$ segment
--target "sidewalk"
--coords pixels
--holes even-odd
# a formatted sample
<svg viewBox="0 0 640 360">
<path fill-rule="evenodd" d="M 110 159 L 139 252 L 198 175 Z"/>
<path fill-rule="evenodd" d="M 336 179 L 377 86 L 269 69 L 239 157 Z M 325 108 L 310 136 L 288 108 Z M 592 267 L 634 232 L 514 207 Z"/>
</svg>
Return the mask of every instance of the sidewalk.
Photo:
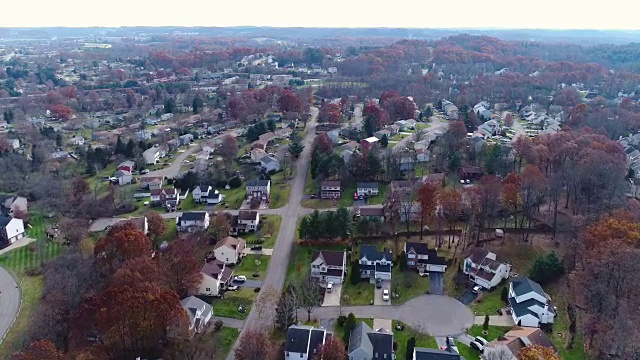
<svg viewBox="0 0 640 360">
<path fill-rule="evenodd" d="M 492 316 L 489 316 L 489 325 L 496 326 L 515 326 L 515 324 L 512 317 L 508 315 L 496 315 Z M 474 325 L 483 325 L 485 316 L 476 316 L 474 320 Z"/>
<path fill-rule="evenodd" d="M 0 255 L 2 255 L 6 253 L 19 248 L 27 245 L 35 241 L 35 239 L 27 237 L 22 237 L 24 238 L 19 239 L 9 246 L 0 250 Z"/>
</svg>

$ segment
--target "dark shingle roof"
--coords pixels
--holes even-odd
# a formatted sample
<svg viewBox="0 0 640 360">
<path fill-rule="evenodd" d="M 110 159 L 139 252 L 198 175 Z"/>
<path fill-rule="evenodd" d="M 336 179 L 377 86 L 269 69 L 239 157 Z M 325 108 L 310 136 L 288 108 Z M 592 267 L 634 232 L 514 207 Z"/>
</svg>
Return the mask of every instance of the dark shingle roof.
<svg viewBox="0 0 640 360">
<path fill-rule="evenodd" d="M 247 220 L 254 220 L 257 218 L 258 214 L 258 212 L 256 211 L 239 211 L 238 216 L 238 220 L 242 220 L 240 221 Z"/>
<path fill-rule="evenodd" d="M 367 188 L 378 189 L 379 186 L 377 182 L 358 182 L 357 184 L 357 188 Z"/>
<path fill-rule="evenodd" d="M 290 326 L 287 332 L 287 338 L 285 346 L 285 351 L 289 352 L 302 353 L 306 353 L 308 345 L 311 327 L 305 326 Z"/>
<path fill-rule="evenodd" d="M 367 334 L 369 332 L 373 330 L 364 322 L 360 322 L 351 332 L 349 340 L 348 353 L 350 354 L 357 349 L 361 349 L 372 356 L 373 356 L 373 346 Z"/>
<path fill-rule="evenodd" d="M 393 336 L 391 333 L 383 332 L 370 332 L 367 334 L 373 346 L 374 353 L 373 359 L 384 359 L 391 360 L 393 352 Z"/>
<path fill-rule="evenodd" d="M 415 360 L 459 360 L 463 359 L 459 354 L 451 353 L 447 351 L 427 348 L 415 347 Z"/>
<path fill-rule="evenodd" d="M 372 245 L 361 245 L 360 250 L 360 258 L 366 257 L 370 261 L 378 261 L 383 259 L 383 258 L 387 261 L 392 261 L 392 257 L 389 253 L 380 251 L 377 250 L 376 246 Z"/>
<path fill-rule="evenodd" d="M 319 348 L 324 342 L 325 335 L 325 331 L 323 330 L 317 329 L 313 329 L 312 331 L 311 329 L 311 334 L 309 342 L 309 358 L 315 358 L 315 354 L 318 352 Z"/>
<path fill-rule="evenodd" d="M 265 187 L 269 185 L 270 181 L 271 180 L 251 180 L 246 183 L 246 186 L 257 187 Z"/>
<path fill-rule="evenodd" d="M 538 283 L 533 281 L 526 277 L 519 277 L 512 281 L 513 290 L 516 296 L 520 296 L 532 292 L 534 292 L 546 298 L 546 294 Z"/>
<path fill-rule="evenodd" d="M 189 212 L 183 212 L 181 216 L 180 217 L 180 221 L 201 221 L 205 220 L 206 212 L 202 211 L 191 211 Z"/>
<path fill-rule="evenodd" d="M 0 217 L 0 227 L 2 227 L 3 228 L 7 226 L 12 219 L 11 217 Z"/>
<path fill-rule="evenodd" d="M 523 301 L 519 303 L 515 301 L 515 298 L 511 297 L 508 300 L 509 304 L 511 307 L 513 312 L 517 317 L 521 317 L 529 314 L 539 319 L 539 315 L 528 309 L 533 306 L 537 306 L 544 307 L 545 304 L 541 303 L 534 299 L 530 299 Z"/>
<path fill-rule="evenodd" d="M 320 255 L 323 257 L 324 261 L 327 265 L 336 266 L 343 266 L 343 260 L 345 256 L 345 252 L 337 251 L 315 251 L 312 256 L 312 262 L 316 260 Z"/>
</svg>

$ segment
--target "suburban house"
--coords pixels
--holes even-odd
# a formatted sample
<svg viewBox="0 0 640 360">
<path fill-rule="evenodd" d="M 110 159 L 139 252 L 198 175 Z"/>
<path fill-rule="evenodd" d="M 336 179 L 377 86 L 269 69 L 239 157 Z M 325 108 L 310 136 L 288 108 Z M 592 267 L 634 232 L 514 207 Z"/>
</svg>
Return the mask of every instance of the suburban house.
<svg viewBox="0 0 640 360">
<path fill-rule="evenodd" d="M 315 358 L 315 355 L 325 343 L 330 339 L 333 334 L 322 328 L 314 328 L 313 326 L 301 325 L 293 325 L 288 328 L 287 333 L 284 351 L 285 359 L 296 360 L 311 360 Z"/>
<path fill-rule="evenodd" d="M 259 223 L 259 215 L 257 211 L 244 211 L 240 210 L 238 215 L 232 216 L 231 225 L 231 234 L 235 235 L 239 233 L 245 233 L 255 231 L 258 229 Z"/>
<path fill-rule="evenodd" d="M 152 134 L 151 131 L 143 129 L 135 131 L 134 135 L 134 139 L 137 141 L 147 141 L 151 139 L 152 138 Z"/>
<path fill-rule="evenodd" d="M 121 162 L 116 168 L 116 170 L 120 170 L 125 171 L 129 173 L 132 173 L 134 170 L 135 166 L 135 162 L 134 162 L 130 160 L 128 160 Z"/>
<path fill-rule="evenodd" d="M 72 145 L 80 146 L 84 145 L 85 141 L 85 139 L 81 136 L 78 136 L 74 137 L 69 140 L 69 144 Z"/>
<path fill-rule="evenodd" d="M 499 352 L 502 354 L 506 353 L 499 350 L 506 348 L 512 357 L 504 360 L 517 360 L 516 356 L 519 351 L 526 346 L 533 345 L 538 345 L 557 350 L 553 343 L 545 333 L 545 332 L 538 328 L 530 327 L 515 327 L 497 339 L 490 342 L 485 346 L 482 357 L 484 359 L 491 359 L 493 354 Z"/>
<path fill-rule="evenodd" d="M 193 142 L 194 140 L 194 136 L 191 134 L 185 134 L 178 137 L 178 141 L 181 147 L 189 144 Z"/>
<path fill-rule="evenodd" d="M 419 273 L 432 272 L 439 272 L 444 273 L 447 267 L 445 258 L 437 255 L 436 249 L 430 249 L 426 243 L 405 242 L 403 249 L 406 255 L 406 263 L 408 269 L 417 269 Z"/>
<path fill-rule="evenodd" d="M 373 330 L 364 322 L 359 322 L 351 332 L 349 339 L 348 350 L 348 354 L 349 360 L 373 360 L 371 359 L 391 360 L 395 360 L 395 353 L 393 349 L 393 335 L 389 329 L 380 329 L 377 331 Z"/>
<path fill-rule="evenodd" d="M 199 294 L 207 296 L 218 296 L 221 290 L 225 289 L 231 281 L 233 276 L 233 270 L 225 265 L 224 263 L 218 260 L 213 260 L 206 263 L 201 270 L 202 278 L 199 288 Z"/>
<path fill-rule="evenodd" d="M 178 232 L 189 232 L 202 231 L 207 229 L 209 225 L 210 221 L 210 217 L 208 212 L 204 211 L 188 211 L 181 213 L 183 214 L 176 219 L 177 227 Z"/>
<path fill-rule="evenodd" d="M 28 202 L 27 198 L 20 196 L 14 196 L 8 195 L 10 196 L 6 196 L 0 197 L 0 205 L 3 213 L 8 216 L 13 216 L 13 214 L 18 212 L 26 214 L 28 211 Z"/>
<path fill-rule="evenodd" d="M 432 174 L 426 175 L 422 178 L 423 182 L 432 182 L 441 186 L 444 187 L 446 186 L 446 175 L 443 173 L 435 173 L 437 174 Z"/>
<path fill-rule="evenodd" d="M 392 191 L 396 191 L 401 194 L 405 194 L 410 195 L 413 191 L 415 188 L 415 182 L 407 180 L 395 180 L 390 182 L 390 188 Z"/>
<path fill-rule="evenodd" d="M 154 146 L 144 151 L 142 154 L 143 157 L 146 165 L 153 165 L 157 163 L 162 155 L 160 149 L 160 147 L 156 146 Z"/>
<path fill-rule="evenodd" d="M 0 219 L 0 235 L 2 242 L 9 245 L 20 239 L 25 236 L 25 232 L 23 220 L 21 219 L 2 216 Z"/>
<path fill-rule="evenodd" d="M 387 138 L 388 139 L 391 135 L 391 134 L 390 130 L 386 129 L 381 129 L 383 130 L 375 131 L 377 132 L 373 133 L 373 136 L 381 140 L 386 134 Z"/>
<path fill-rule="evenodd" d="M 344 281 L 346 266 L 346 252 L 342 251 L 317 251 L 312 254 L 311 267 L 311 276 L 319 279 L 321 283 L 326 283 L 331 282 L 335 284 L 340 284 Z"/>
<path fill-rule="evenodd" d="M 519 326 L 538 327 L 542 325 L 554 323 L 555 313 L 554 308 L 550 306 L 550 298 L 544 291 L 539 284 L 526 277 L 519 277 L 511 282 L 509 289 L 509 293 L 508 301 L 512 311 L 512 316 L 515 324 Z"/>
<path fill-rule="evenodd" d="M 167 189 L 159 189 L 151 190 L 151 203 L 156 206 L 162 206 L 173 209 L 177 208 L 179 201 L 179 190 L 175 188 L 169 188 Z"/>
<path fill-rule="evenodd" d="M 206 326 L 213 315 L 213 307 L 204 301 L 194 296 L 190 296 L 183 299 L 180 302 L 188 316 L 189 320 L 189 330 L 199 334 Z"/>
<path fill-rule="evenodd" d="M 260 166 L 262 171 L 266 173 L 276 172 L 280 170 L 281 169 L 279 160 L 276 157 L 272 156 L 266 156 L 260 159 Z"/>
<path fill-rule="evenodd" d="M 444 111 L 445 115 L 449 117 L 450 120 L 457 120 L 458 118 L 458 109 L 454 104 L 447 100 L 442 99 L 442 110 Z"/>
<path fill-rule="evenodd" d="M 444 350 L 434 349 L 430 348 L 414 347 L 413 360 L 464 360 L 464 358 L 459 354 L 452 349 L 450 347 Z"/>
<path fill-rule="evenodd" d="M 357 192 L 358 196 L 375 196 L 379 194 L 379 186 L 378 182 L 358 182 L 357 185 Z"/>
<path fill-rule="evenodd" d="M 321 182 L 321 186 L 320 197 L 323 199 L 339 199 L 341 196 L 341 182 L 338 180 L 326 180 Z"/>
<path fill-rule="evenodd" d="M 253 163 L 259 163 L 261 159 L 268 155 L 264 149 L 264 145 L 262 143 L 261 146 L 257 148 L 255 148 L 250 151 L 250 156 L 252 164 Z"/>
<path fill-rule="evenodd" d="M 360 252 L 359 267 L 361 279 L 366 279 L 371 282 L 375 282 L 375 279 L 391 280 L 391 271 L 393 258 L 391 250 L 385 251 L 378 251 L 375 245 L 360 245 Z"/>
<path fill-rule="evenodd" d="M 360 144 L 362 148 L 367 150 L 371 149 L 374 144 L 380 141 L 379 140 L 379 139 L 375 137 L 372 136 L 365 139 L 361 140 Z"/>
<path fill-rule="evenodd" d="M 340 129 L 338 128 L 339 129 L 334 129 L 327 132 L 327 135 L 332 143 L 332 144 L 336 144 L 340 142 Z"/>
<path fill-rule="evenodd" d="M 356 208 L 355 212 L 355 216 L 357 217 L 368 218 L 366 219 L 371 220 L 375 219 L 381 221 L 379 222 L 383 222 L 385 217 L 384 208 L 381 207 L 377 208 L 372 208 L 366 207 L 364 208 Z"/>
<path fill-rule="evenodd" d="M 243 252 L 246 247 L 246 243 L 244 239 L 228 236 L 221 240 L 218 241 L 213 251 L 216 259 L 223 262 L 228 265 L 233 264 L 238 264 L 243 256 Z"/>
<path fill-rule="evenodd" d="M 461 166 L 459 170 L 459 175 L 460 179 L 469 180 L 479 180 L 482 176 L 484 173 L 482 167 L 476 166 Z"/>
<path fill-rule="evenodd" d="M 270 192 L 271 184 L 270 180 L 251 180 L 246 182 L 246 194 L 248 201 L 254 198 L 258 198 L 262 201 L 268 202 L 270 198 Z"/>
<path fill-rule="evenodd" d="M 192 192 L 194 202 L 199 203 L 205 203 L 208 196 L 212 188 L 210 185 L 197 185 Z"/>
<path fill-rule="evenodd" d="M 465 259 L 463 269 L 463 273 L 468 275 L 470 280 L 488 290 L 496 286 L 504 279 L 508 279 L 512 265 L 506 263 L 500 262 L 496 260 L 496 254 L 485 249 L 476 246 Z"/>
<path fill-rule="evenodd" d="M 117 170 L 114 175 L 114 176 L 117 180 L 119 185 L 126 185 L 132 183 L 133 179 L 133 176 L 131 172 L 124 170 Z"/>
<path fill-rule="evenodd" d="M 140 178 L 140 188 L 143 189 L 155 190 L 163 188 L 162 187 L 164 182 L 164 178 L 161 176 L 145 176 Z"/>
</svg>

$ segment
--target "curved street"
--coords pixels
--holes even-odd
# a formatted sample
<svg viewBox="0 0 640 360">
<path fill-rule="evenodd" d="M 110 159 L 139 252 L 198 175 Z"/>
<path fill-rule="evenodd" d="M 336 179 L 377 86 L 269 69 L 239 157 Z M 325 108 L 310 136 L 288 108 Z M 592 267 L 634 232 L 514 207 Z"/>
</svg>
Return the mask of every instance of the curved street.
<svg viewBox="0 0 640 360">
<path fill-rule="evenodd" d="M 0 293 L 0 343 L 3 341 L 16 316 L 17 316 L 20 307 L 21 295 L 20 290 L 14 278 L 7 270 L 0 266 L 0 289 L 3 289 Z"/>
</svg>

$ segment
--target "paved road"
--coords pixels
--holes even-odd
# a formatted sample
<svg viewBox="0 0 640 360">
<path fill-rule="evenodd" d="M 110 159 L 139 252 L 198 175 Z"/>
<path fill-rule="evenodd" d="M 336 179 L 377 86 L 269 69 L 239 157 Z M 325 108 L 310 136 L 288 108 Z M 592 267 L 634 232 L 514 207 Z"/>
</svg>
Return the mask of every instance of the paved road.
<svg viewBox="0 0 640 360">
<path fill-rule="evenodd" d="M 280 209 L 282 218 L 281 226 L 270 262 L 267 274 L 263 283 L 262 290 L 258 295 L 255 304 L 261 304 L 262 309 L 256 309 L 261 306 L 253 306 L 245 322 L 248 326 L 244 327 L 238 339 L 242 337 L 245 331 L 251 328 L 268 328 L 272 326 L 275 309 L 278 298 L 271 295 L 265 289 L 273 288 L 279 293 L 283 287 L 296 230 L 297 218 L 304 213 L 301 204 L 305 181 L 311 154 L 311 147 L 315 134 L 316 120 L 318 112 L 318 108 L 311 108 L 312 115 L 307 123 L 306 132 L 303 140 L 304 150 L 297 162 L 296 176 L 292 181 L 292 187 L 289 201 L 286 206 Z M 226 359 L 231 360 L 235 359 L 234 352 L 230 351 Z M 234 347 L 238 345 L 237 341 Z"/>
<path fill-rule="evenodd" d="M 0 329 L 1 343 L 12 324 L 20 308 L 21 294 L 17 283 L 8 271 L 1 267 L 0 268 Z"/>
<path fill-rule="evenodd" d="M 331 307 L 320 307 L 313 310 L 312 317 L 320 319 L 337 318 L 340 313 L 344 314 L 353 313 L 358 318 L 379 318 L 400 320 L 415 330 L 435 336 L 445 336 L 462 334 L 474 323 L 474 316 L 471 310 L 455 299 L 446 296 L 432 295 L 421 295 L 401 305 L 381 306 L 353 306 Z"/>
<path fill-rule="evenodd" d="M 443 119 L 439 117 L 433 116 L 429 125 L 430 125 L 423 136 L 423 138 L 427 137 L 430 134 L 434 132 L 444 130 L 448 127 L 448 123 Z M 402 149 L 406 148 L 410 141 L 415 141 L 415 133 L 412 134 L 402 139 L 396 144 L 394 145 L 393 149 Z"/>
<path fill-rule="evenodd" d="M 429 272 L 429 279 L 430 283 L 429 292 L 430 294 L 439 295 L 444 295 L 444 274 L 440 272 Z"/>
<path fill-rule="evenodd" d="M 511 142 L 515 142 L 518 137 L 522 136 L 526 136 L 526 132 L 524 127 L 519 121 L 517 115 L 512 114 L 514 119 L 513 123 L 513 127 L 512 127 L 516 134 L 512 137 Z M 502 117 L 504 118 L 508 112 L 509 111 L 505 111 L 504 113 L 503 111 Z"/>
<path fill-rule="evenodd" d="M 176 156 L 170 166 L 154 171 L 149 172 L 146 176 L 163 176 L 169 178 L 173 178 L 178 176 L 183 162 L 190 155 L 197 150 L 201 148 L 198 144 L 192 144 L 188 149 Z"/>
</svg>

